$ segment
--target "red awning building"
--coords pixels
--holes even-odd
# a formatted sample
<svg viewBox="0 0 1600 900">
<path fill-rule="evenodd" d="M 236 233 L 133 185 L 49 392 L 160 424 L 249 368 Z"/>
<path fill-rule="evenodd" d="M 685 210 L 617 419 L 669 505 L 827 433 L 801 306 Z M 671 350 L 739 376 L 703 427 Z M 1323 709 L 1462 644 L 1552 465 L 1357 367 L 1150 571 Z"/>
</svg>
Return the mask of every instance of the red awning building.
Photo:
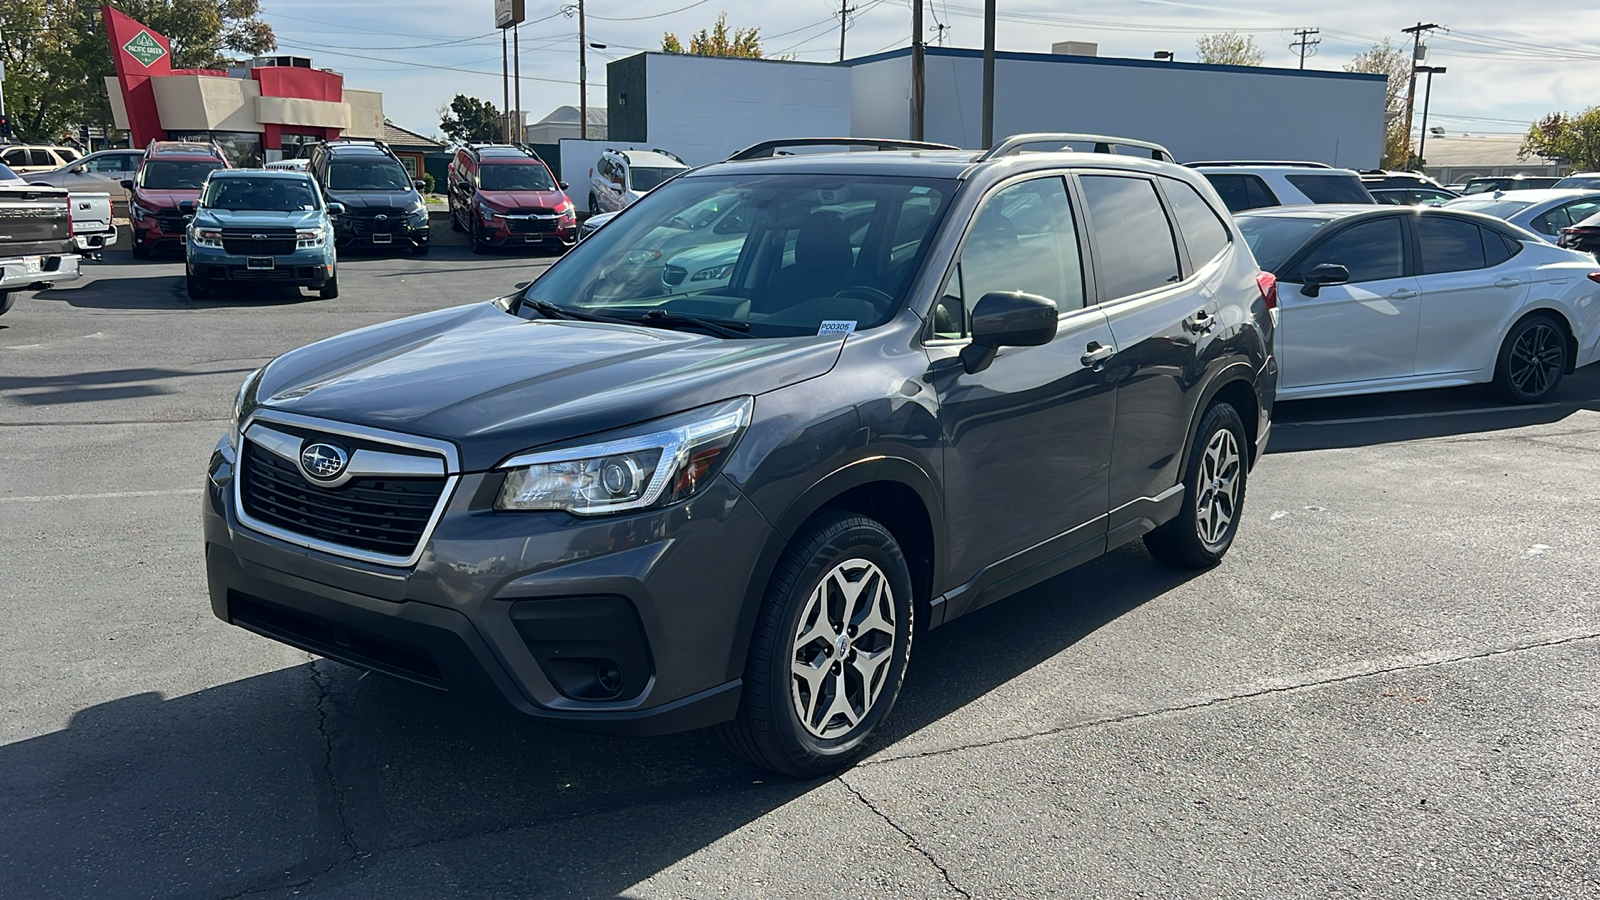
<svg viewBox="0 0 1600 900">
<path fill-rule="evenodd" d="M 135 147 L 147 146 L 150 141 L 172 139 L 217 141 L 235 165 L 254 165 L 296 155 L 299 145 L 337 137 L 383 138 L 384 120 L 381 92 L 347 89 L 340 73 L 311 67 L 310 59 L 286 56 L 259 57 L 241 66 L 224 70 L 187 70 L 171 68 L 171 44 L 165 36 L 107 5 L 102 15 L 112 51 L 116 75 L 106 79 L 116 127 L 129 131 Z"/>
</svg>

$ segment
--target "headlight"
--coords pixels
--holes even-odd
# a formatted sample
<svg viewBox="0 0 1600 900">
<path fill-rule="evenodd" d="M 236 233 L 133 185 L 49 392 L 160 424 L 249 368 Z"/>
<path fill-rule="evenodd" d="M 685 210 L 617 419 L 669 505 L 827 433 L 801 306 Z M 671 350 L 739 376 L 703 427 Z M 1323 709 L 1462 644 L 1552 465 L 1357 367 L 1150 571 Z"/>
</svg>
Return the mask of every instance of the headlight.
<svg viewBox="0 0 1600 900">
<path fill-rule="evenodd" d="M 140 220 L 148 216 L 154 215 L 151 211 L 147 210 L 134 202 L 130 201 L 129 207 L 131 219 Z"/>
<path fill-rule="evenodd" d="M 240 429 L 243 420 L 256 405 L 255 389 L 265 366 L 250 373 L 243 382 L 235 398 L 233 417 L 228 436 L 229 446 L 237 451 L 239 447 Z"/>
<path fill-rule="evenodd" d="M 424 213 L 426 210 L 425 202 L 419 199 L 406 207 L 404 212 L 408 215 L 416 215 Z"/>
<path fill-rule="evenodd" d="M 690 279 L 692 281 L 715 280 L 725 279 L 729 277 L 735 264 L 727 264 L 720 266 L 712 267 L 696 271 Z"/>
<path fill-rule="evenodd" d="M 192 230 L 195 245 L 200 246 L 218 248 L 222 248 L 222 233 L 219 229 L 196 228 Z"/>
<path fill-rule="evenodd" d="M 644 433 L 580 447 L 526 454 L 507 460 L 500 468 L 509 470 L 496 503 L 496 509 L 521 511 L 562 510 L 579 515 L 595 515 L 667 505 L 685 499 L 710 480 L 750 421 L 753 399 L 744 398 L 661 420 L 636 429 Z"/>
<path fill-rule="evenodd" d="M 325 238 L 323 229 L 319 227 L 315 229 L 304 229 L 296 231 L 296 243 L 297 249 L 315 248 L 323 245 Z"/>
<path fill-rule="evenodd" d="M 482 217 L 486 219 L 494 219 L 503 217 L 502 213 L 480 202 L 478 207 Z"/>
</svg>

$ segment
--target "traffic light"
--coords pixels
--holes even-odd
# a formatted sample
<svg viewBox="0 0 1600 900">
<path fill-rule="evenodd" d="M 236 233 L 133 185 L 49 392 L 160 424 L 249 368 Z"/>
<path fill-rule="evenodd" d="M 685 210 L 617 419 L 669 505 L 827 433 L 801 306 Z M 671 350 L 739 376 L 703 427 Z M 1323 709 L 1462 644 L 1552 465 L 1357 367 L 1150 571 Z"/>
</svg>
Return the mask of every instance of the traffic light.
<svg viewBox="0 0 1600 900">
<path fill-rule="evenodd" d="M 8 114 L 0 114 L 0 139 L 9 140 L 12 135 L 12 125 Z"/>
</svg>

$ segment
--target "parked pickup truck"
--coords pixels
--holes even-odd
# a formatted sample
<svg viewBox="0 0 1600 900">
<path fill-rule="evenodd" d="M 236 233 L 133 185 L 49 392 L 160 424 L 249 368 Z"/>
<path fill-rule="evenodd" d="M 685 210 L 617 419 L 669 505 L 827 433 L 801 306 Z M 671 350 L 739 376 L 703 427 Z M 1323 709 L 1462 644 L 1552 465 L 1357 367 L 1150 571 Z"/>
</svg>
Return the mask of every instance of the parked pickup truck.
<svg viewBox="0 0 1600 900">
<path fill-rule="evenodd" d="M 80 278 L 79 258 L 73 237 L 69 195 L 65 189 L 31 186 L 0 186 L 0 314 L 7 312 L 14 304 L 19 290 L 45 290 L 53 284 Z"/>
<path fill-rule="evenodd" d="M 111 193 L 70 191 L 71 231 L 75 249 L 82 255 L 91 255 L 116 243 L 118 234 L 113 218 Z"/>
</svg>

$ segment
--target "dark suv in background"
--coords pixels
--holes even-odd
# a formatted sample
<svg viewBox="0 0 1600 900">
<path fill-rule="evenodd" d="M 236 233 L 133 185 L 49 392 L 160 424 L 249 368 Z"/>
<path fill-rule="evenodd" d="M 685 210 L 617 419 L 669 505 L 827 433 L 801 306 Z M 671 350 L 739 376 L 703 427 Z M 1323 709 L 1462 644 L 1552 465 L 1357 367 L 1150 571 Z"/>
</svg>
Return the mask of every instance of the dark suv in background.
<svg viewBox="0 0 1600 900">
<path fill-rule="evenodd" d="M 456 151 L 446 175 L 452 229 L 470 233 L 474 252 L 482 252 L 492 247 L 527 246 L 563 251 L 577 243 L 576 208 L 565 192 L 567 184 L 558 182 L 544 161 L 530 148 L 520 145 L 470 144 Z"/>
<path fill-rule="evenodd" d="M 1079 134 L 1013 137 L 989 152 L 928 150 L 786 155 L 709 165 L 663 183 L 517 293 L 331 337 L 280 357 L 247 378 L 211 462 L 203 513 L 211 605 L 222 620 L 304 649 L 470 700 L 577 727 L 645 735 L 716 725 L 733 749 L 760 766 L 805 777 L 851 762 L 894 705 L 917 631 L 942 625 L 1141 537 L 1155 558 L 1189 568 L 1217 564 L 1237 536 L 1248 473 L 1268 440 L 1277 371 L 1271 352 L 1277 293 L 1207 181 L 1151 144 Z M 658 257 L 664 245 L 727 259 L 709 278 L 663 282 Z M 729 196 L 749 213 L 737 234 L 696 227 L 695 209 Z M 1063 149 L 1081 141 L 1128 147 L 1157 158 Z"/>
<path fill-rule="evenodd" d="M 220 148 L 213 144 L 171 141 L 151 143 L 145 151 L 134 177 L 121 183 L 130 192 L 129 212 L 132 229 L 132 253 L 135 258 L 144 259 L 161 249 L 182 250 L 187 226 L 209 175 L 216 170 L 230 167 Z"/>
<path fill-rule="evenodd" d="M 426 182 L 412 179 L 399 159 L 384 142 L 376 140 L 342 139 L 318 144 L 312 150 L 307 168 L 316 180 L 328 202 L 341 204 L 345 211 L 335 218 L 336 241 L 340 248 L 404 247 L 417 255 L 427 254 L 429 247 L 428 213 L 421 192 Z"/>
</svg>

